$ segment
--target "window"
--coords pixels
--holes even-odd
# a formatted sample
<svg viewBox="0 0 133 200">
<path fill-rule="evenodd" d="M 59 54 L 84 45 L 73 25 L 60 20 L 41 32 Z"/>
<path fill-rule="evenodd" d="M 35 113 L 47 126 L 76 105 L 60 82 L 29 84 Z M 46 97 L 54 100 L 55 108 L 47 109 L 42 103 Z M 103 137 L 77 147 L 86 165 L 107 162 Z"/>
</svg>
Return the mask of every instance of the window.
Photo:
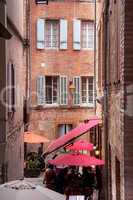
<svg viewBox="0 0 133 200">
<path fill-rule="evenodd" d="M 59 85 L 59 81 L 58 77 L 54 76 L 56 77 L 47 76 L 49 77 L 45 77 L 46 83 L 45 81 L 46 87 L 46 104 L 53 104 L 58 103 L 58 95 L 59 87 L 58 89 Z"/>
<path fill-rule="evenodd" d="M 49 49 L 54 48 L 52 49 L 57 48 L 59 47 L 59 22 L 55 20 L 47 20 L 46 23 L 45 38 L 45 47 L 47 48 L 51 48 Z"/>
<path fill-rule="evenodd" d="M 93 77 L 82 77 L 81 80 L 81 100 L 83 104 L 93 104 L 94 99 L 94 95 L 93 82 Z"/>
<path fill-rule="evenodd" d="M 82 40 L 81 44 L 83 49 L 92 49 L 93 51 L 94 47 L 94 23 L 89 21 L 82 21 L 81 26 L 81 42 Z"/>
<path fill-rule="evenodd" d="M 57 104 L 66 105 L 67 103 L 67 77 L 65 76 L 38 76 L 37 81 L 37 99 L 38 105 L 51 104 Z"/>
<path fill-rule="evenodd" d="M 43 18 L 38 18 L 37 21 L 37 28 L 36 32 L 37 40 L 37 49 L 39 49 L 39 50 L 47 48 L 48 49 L 55 49 L 59 48 L 63 50 L 66 50 L 67 48 L 67 36 L 68 30 L 67 32 L 68 24 L 68 23 L 66 19 L 54 20 L 46 20 Z"/>
<path fill-rule="evenodd" d="M 60 137 L 64 135 L 68 132 L 73 128 L 73 125 L 71 124 L 59 124 L 58 127 L 58 132 Z"/>
<path fill-rule="evenodd" d="M 74 77 L 74 83 L 75 89 L 73 99 L 74 105 L 84 105 L 86 106 L 93 105 L 94 101 L 94 88 L 93 77 Z"/>
</svg>

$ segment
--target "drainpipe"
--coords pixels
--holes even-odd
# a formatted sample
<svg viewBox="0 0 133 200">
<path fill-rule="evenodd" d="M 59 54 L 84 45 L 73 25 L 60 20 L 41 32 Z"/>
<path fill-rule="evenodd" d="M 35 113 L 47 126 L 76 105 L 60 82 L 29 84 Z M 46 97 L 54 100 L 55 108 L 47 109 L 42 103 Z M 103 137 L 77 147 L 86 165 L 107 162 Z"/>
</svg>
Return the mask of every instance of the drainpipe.
<svg viewBox="0 0 133 200">
<path fill-rule="evenodd" d="M 31 86 L 30 88 L 31 84 L 31 60 L 30 62 L 31 58 L 30 60 L 31 55 L 30 44 L 31 44 L 30 37 L 31 33 L 30 35 L 31 28 L 30 30 L 30 1 L 28 0 L 26 0 L 26 40 L 27 44 L 26 53 L 26 89 L 25 87 L 26 91 L 26 125 L 29 121 L 30 103 L 30 98 Z"/>
<path fill-rule="evenodd" d="M 95 0 L 94 5 L 94 102 L 95 114 L 96 116 L 96 99 L 97 95 L 96 86 L 96 59 L 97 47 L 96 42 L 97 44 L 96 36 L 97 38 L 96 30 L 96 26 L 97 22 L 96 24 L 97 17 L 96 13 L 97 7 L 97 0 Z"/>
<path fill-rule="evenodd" d="M 104 35 L 105 39 L 104 54 L 104 72 L 104 136 L 105 152 L 105 159 L 106 163 L 105 170 L 105 186 L 106 184 L 105 193 L 105 199 L 108 200 L 109 200 L 109 184 L 108 180 L 109 174 L 108 169 L 109 171 L 109 165 L 108 160 L 109 150 L 108 133 L 108 69 L 107 71 L 108 67 L 108 36 L 108 16 L 109 4 L 109 0 L 107 0 L 105 1 L 105 5 L 104 22 Z"/>
</svg>

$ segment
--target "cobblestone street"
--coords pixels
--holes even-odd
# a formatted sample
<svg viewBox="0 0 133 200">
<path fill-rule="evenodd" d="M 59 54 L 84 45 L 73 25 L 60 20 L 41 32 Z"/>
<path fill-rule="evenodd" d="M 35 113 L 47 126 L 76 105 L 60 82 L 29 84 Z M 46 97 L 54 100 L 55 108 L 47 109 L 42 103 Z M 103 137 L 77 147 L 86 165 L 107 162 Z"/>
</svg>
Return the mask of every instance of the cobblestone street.
<svg viewBox="0 0 133 200">
<path fill-rule="evenodd" d="M 43 173 L 40 177 L 36 178 L 25 178 L 25 180 L 32 183 L 36 185 L 40 185 L 40 186 L 44 187 L 43 180 Z"/>
</svg>

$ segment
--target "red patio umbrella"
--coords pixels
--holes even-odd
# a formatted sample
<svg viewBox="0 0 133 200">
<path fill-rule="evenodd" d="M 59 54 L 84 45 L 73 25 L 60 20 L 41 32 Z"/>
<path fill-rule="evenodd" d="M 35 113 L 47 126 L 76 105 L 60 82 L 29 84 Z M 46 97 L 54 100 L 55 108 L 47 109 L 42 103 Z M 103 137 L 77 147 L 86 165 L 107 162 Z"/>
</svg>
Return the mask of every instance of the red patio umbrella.
<svg viewBox="0 0 133 200">
<path fill-rule="evenodd" d="M 98 159 L 94 157 L 89 156 L 85 154 L 65 154 L 61 155 L 52 160 L 47 161 L 51 164 L 56 165 L 58 165 L 56 166 L 61 165 L 76 166 L 87 166 L 85 167 L 90 166 L 103 165 L 106 163 L 102 160 Z"/>
<path fill-rule="evenodd" d="M 77 141 L 72 145 L 67 146 L 66 148 L 70 150 L 74 150 L 77 151 L 82 150 L 86 150 L 90 151 L 93 150 L 93 146 L 95 146 L 93 144 L 88 142 L 85 140 L 80 140 L 78 141 Z"/>
</svg>

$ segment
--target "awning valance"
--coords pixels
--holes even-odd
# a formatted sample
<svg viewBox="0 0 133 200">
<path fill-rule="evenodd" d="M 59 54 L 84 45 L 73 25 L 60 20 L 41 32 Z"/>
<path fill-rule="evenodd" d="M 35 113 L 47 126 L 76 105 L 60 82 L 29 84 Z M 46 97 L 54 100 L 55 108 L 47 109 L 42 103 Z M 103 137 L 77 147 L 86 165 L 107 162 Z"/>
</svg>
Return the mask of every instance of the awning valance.
<svg viewBox="0 0 133 200">
<path fill-rule="evenodd" d="M 70 131 L 65 135 L 53 141 L 48 147 L 46 152 L 44 153 L 48 154 L 53 152 L 66 145 L 71 142 L 78 137 L 79 137 L 84 134 L 89 130 L 94 127 L 100 123 L 100 119 L 96 118 L 98 117 L 94 117 L 90 119 L 83 123 L 82 123 L 78 126 Z"/>
</svg>

